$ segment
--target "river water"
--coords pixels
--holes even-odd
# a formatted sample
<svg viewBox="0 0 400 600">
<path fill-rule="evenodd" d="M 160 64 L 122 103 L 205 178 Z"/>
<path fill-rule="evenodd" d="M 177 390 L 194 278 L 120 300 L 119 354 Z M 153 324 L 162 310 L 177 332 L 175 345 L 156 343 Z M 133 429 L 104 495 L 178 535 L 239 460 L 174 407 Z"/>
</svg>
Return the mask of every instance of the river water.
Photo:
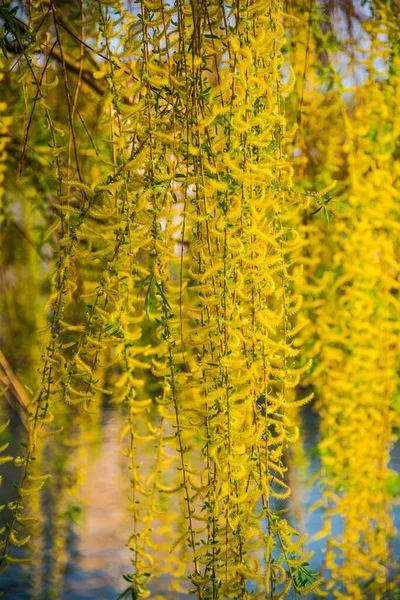
<svg viewBox="0 0 400 600">
<path fill-rule="evenodd" d="M 71 447 L 70 461 L 78 460 L 83 465 L 82 474 L 64 485 L 62 494 L 67 496 L 79 486 L 79 494 L 82 501 L 75 511 L 69 512 L 69 517 L 58 522 L 54 514 L 54 503 L 58 503 L 57 491 L 45 491 L 41 508 L 43 526 L 40 530 L 31 568 L 14 564 L 0 578 L 0 590 L 4 592 L 3 600 L 115 600 L 127 586 L 121 574 L 129 572 L 131 553 L 125 544 L 132 529 L 132 515 L 126 510 L 128 498 L 126 460 L 121 454 L 118 439 L 123 416 L 106 409 L 98 424 L 95 435 L 87 437 L 80 449 Z M 308 508 L 322 496 L 318 485 L 309 481 L 319 468 L 319 459 L 314 450 L 319 440 L 319 427 L 318 418 L 308 406 L 301 414 L 302 424 L 302 444 L 295 449 L 296 454 L 290 461 L 290 480 L 292 494 L 285 507 L 289 509 L 288 518 L 299 530 L 310 534 L 308 547 L 315 552 L 310 562 L 312 567 L 317 570 L 323 564 L 325 539 L 313 541 L 313 537 L 322 527 L 322 508 L 310 514 Z M 1 504 L 9 501 L 12 496 L 12 480 L 18 481 L 19 474 L 11 462 L 3 466 L 3 480 Z M 21 439 L 21 428 L 14 416 L 11 426 L 11 453 L 17 454 Z M 151 598 L 166 598 L 165 591 L 169 586 L 168 576 L 153 583 Z M 400 472 L 400 445 L 393 449 L 391 467 Z M 400 509 L 398 505 L 392 510 L 396 526 L 400 529 Z M 173 593 L 173 598 L 186 598 L 190 594 Z M 395 555 L 400 556 L 399 539 L 395 543 Z"/>
</svg>

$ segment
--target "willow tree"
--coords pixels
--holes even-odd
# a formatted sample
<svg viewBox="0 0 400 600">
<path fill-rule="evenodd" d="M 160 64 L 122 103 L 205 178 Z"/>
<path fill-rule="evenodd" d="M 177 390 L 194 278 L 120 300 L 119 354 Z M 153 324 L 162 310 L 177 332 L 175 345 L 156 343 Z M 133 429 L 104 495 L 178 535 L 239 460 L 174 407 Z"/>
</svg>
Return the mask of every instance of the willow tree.
<svg viewBox="0 0 400 600">
<path fill-rule="evenodd" d="M 327 59 L 315 30 L 322 6 L 307 9 L 294 0 L 283 9 L 279 1 L 185 2 L 103 0 L 71 3 L 39 1 L 1 6 L 4 102 L 1 107 L 2 163 L 7 181 L 2 197 L 3 242 L 14 248 L 17 233 L 32 256 L 28 276 L 38 290 L 34 311 L 26 310 L 26 300 L 15 303 L 15 318 L 7 324 L 9 332 L 25 318 L 28 346 L 22 366 L 14 348 L 16 376 L 10 368 L 3 392 L 22 414 L 27 433 L 23 456 L 1 458 L 19 465 L 20 473 L 2 535 L 1 568 L 30 559 L 28 549 L 22 559 L 12 546 L 28 547 L 37 528 L 27 498 L 37 497 L 52 473 L 45 459 L 48 438 L 60 437 L 78 446 L 103 402 L 121 406 L 126 421 L 120 435 L 123 453 L 128 457 L 132 527 L 126 538 L 132 553 L 126 596 L 150 597 L 153 578 L 172 572 L 174 593 L 182 589 L 203 600 L 221 598 L 278 598 L 319 593 L 323 580 L 310 572 L 303 539 L 284 517 L 278 502 L 290 496 L 284 450 L 299 437 L 298 408 L 311 400 L 314 393 L 301 393 L 313 357 L 316 367 L 311 378 L 326 422 L 333 418 L 340 451 L 340 421 L 329 412 L 339 412 L 348 384 L 341 379 L 338 391 L 332 383 L 342 366 L 330 363 L 318 379 L 336 334 L 334 325 L 309 304 L 317 285 L 321 270 L 320 254 L 332 253 L 337 264 L 343 262 L 364 230 L 350 217 L 339 222 L 325 251 L 324 229 L 309 227 L 309 219 L 328 204 L 339 142 L 320 161 L 322 174 L 316 187 L 306 160 L 299 171 L 297 157 L 307 152 L 307 136 L 321 149 L 320 133 L 308 104 L 314 96 L 326 98 L 325 80 L 314 75 L 309 92 L 310 52 L 316 43 L 315 61 Z M 377 423 L 377 436 L 382 442 L 376 485 L 386 486 L 387 443 L 393 421 L 389 406 L 395 391 L 395 379 L 385 393 L 386 428 Z M 379 378 L 394 369 L 393 328 L 387 324 L 378 352 L 384 352 Z M 342 195 L 365 197 L 354 179 L 343 178 Z M 379 297 L 393 296 L 397 269 L 382 281 Z M 359 364 L 358 328 L 348 339 L 350 358 Z M 360 143 L 352 156 L 352 168 L 372 150 Z M 398 264 L 383 230 L 382 243 L 388 251 L 387 270 Z M 341 270 L 324 267 L 323 281 L 340 276 Z M 33 332 L 45 314 L 40 346 Z M 377 325 L 389 322 L 384 309 L 376 311 Z M 60 475 L 58 493 L 65 494 L 68 478 Z M 376 273 L 361 283 L 360 288 L 376 285 Z M 360 261 L 370 258 L 374 232 Z M 308 315 L 314 328 L 309 339 L 304 335 Z M 351 293 L 347 302 L 357 311 L 358 295 Z M 330 113 L 323 104 L 316 106 L 328 123 Z M 331 560 L 332 582 L 342 585 Z M 58 512 L 57 531 L 62 538 L 62 511 Z M 350 368 L 348 385 L 360 385 Z M 171 497 L 180 508 L 177 524 Z M 361 456 L 368 470 L 371 456 Z M 305 17 L 309 29 L 297 26 Z M 350 132 L 345 107 L 341 113 Z M 378 582 L 383 578 L 379 557 Z M 368 393 L 370 379 L 362 380 Z"/>
</svg>

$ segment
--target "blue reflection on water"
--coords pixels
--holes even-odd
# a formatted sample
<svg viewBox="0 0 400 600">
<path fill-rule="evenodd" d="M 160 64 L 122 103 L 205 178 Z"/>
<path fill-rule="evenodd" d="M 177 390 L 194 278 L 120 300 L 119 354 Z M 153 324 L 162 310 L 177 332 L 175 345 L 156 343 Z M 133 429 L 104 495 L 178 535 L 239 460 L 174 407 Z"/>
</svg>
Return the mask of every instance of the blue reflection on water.
<svg viewBox="0 0 400 600">
<path fill-rule="evenodd" d="M 130 517 L 121 517 L 124 510 L 114 511 L 107 509 L 107 489 L 104 498 L 104 511 L 99 505 L 92 516 L 92 528 L 88 530 L 84 525 L 77 526 L 71 522 L 67 538 L 66 559 L 62 600 L 115 600 L 125 587 L 121 574 L 130 570 L 129 551 L 123 545 L 129 535 Z M 306 461 L 301 467 L 295 461 L 291 468 L 291 482 L 294 492 L 288 502 L 280 502 L 276 507 L 289 509 L 287 516 L 291 523 L 309 533 L 308 549 L 315 551 L 310 563 L 312 570 L 318 570 L 323 564 L 325 539 L 313 541 L 312 537 L 321 529 L 323 512 L 321 508 L 309 514 L 307 509 L 321 497 L 321 490 L 317 483 L 309 485 L 310 478 L 319 470 L 319 456 L 313 451 L 319 440 L 319 426 L 318 417 L 308 406 L 302 410 L 302 435 Z M 18 565 L 12 565 L 0 578 L 0 591 L 4 592 L 3 600 L 32 600 L 30 581 L 27 573 Z M 101 451 L 96 457 L 96 469 L 107 476 L 107 460 L 112 460 L 109 451 L 118 453 L 115 431 L 112 412 L 106 412 L 103 419 Z M 43 589 L 48 591 L 36 596 L 35 600 L 51 600 L 55 597 L 52 591 L 52 578 L 50 552 L 51 522 L 46 523 L 43 569 Z M 12 481 L 18 481 L 19 472 L 12 463 L 8 463 L 3 470 L 3 483 L 0 500 L 1 505 L 12 499 Z M 19 455 L 20 431 L 18 423 L 14 417 L 11 425 L 10 454 Z M 400 472 L 400 443 L 392 451 L 391 468 Z M 168 578 L 154 582 L 153 594 L 163 594 L 168 587 Z M 396 505 L 393 511 L 396 528 L 400 529 L 400 507 Z M 397 536 L 395 543 L 395 556 L 400 556 L 400 544 Z M 99 537 L 96 518 L 101 520 L 103 532 Z M 101 494 L 105 492 L 101 484 L 101 492 L 94 490 L 97 500 L 102 500 Z M 338 535 L 340 531 L 338 525 L 333 524 L 333 534 Z M 22 555 L 22 549 L 13 549 L 14 556 Z M 173 598 L 186 598 L 190 596 L 176 593 Z M 115 485 L 111 482 L 108 492 L 113 492 Z M 45 494 L 44 498 L 50 503 L 50 496 Z M 50 507 L 45 505 L 43 509 L 45 514 Z M 6 516 L 4 510 L 0 517 L 4 520 Z M 126 519 L 121 528 L 121 518 Z M 286 597 L 291 600 L 295 594 Z"/>
</svg>

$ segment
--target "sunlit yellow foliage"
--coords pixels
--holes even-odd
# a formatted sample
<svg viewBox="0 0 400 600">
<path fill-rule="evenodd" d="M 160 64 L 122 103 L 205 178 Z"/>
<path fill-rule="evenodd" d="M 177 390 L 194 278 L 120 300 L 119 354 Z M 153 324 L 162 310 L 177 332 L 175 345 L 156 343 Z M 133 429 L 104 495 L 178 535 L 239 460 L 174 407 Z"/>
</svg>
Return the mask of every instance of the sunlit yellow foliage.
<svg viewBox="0 0 400 600">
<path fill-rule="evenodd" d="M 302 151 L 297 162 L 299 172 L 304 174 L 308 166 L 307 146 L 315 144 L 319 152 L 316 181 L 327 184 L 330 178 L 338 179 L 337 199 L 348 206 L 327 228 L 307 220 L 300 229 L 311 241 L 300 289 L 304 295 L 310 323 L 303 331 L 309 354 L 314 357 L 314 369 L 310 380 L 316 391 L 318 408 L 322 416 L 320 449 L 325 513 L 323 530 L 314 539 L 327 537 L 326 565 L 328 577 L 327 590 L 337 598 L 383 597 L 396 589 L 397 583 L 393 578 L 390 549 L 394 532 L 390 509 L 396 490 L 396 474 L 388 468 L 389 453 L 395 440 L 394 428 L 398 423 L 397 393 L 398 321 L 398 175 L 396 165 L 398 128 L 397 101 L 399 78 L 399 61 L 391 49 L 396 42 L 390 35 L 390 17 L 382 4 L 363 25 L 362 38 L 370 40 L 370 46 L 346 75 L 356 80 L 365 67 L 365 83 L 352 88 L 344 86 L 336 66 L 337 55 L 333 48 L 328 59 L 330 66 L 326 79 L 332 78 L 333 86 L 330 98 L 310 91 L 316 86 L 318 92 L 317 62 L 314 52 L 319 33 L 314 21 L 308 40 L 308 57 L 303 59 L 303 80 L 298 119 L 303 130 L 297 142 Z M 313 142 L 315 114 L 326 136 L 326 141 Z M 385 70 L 377 72 L 377 58 L 384 59 Z M 347 104 L 345 93 L 352 94 L 351 103 Z M 327 104 L 317 112 L 321 101 Z"/>
<path fill-rule="evenodd" d="M 0 7 L 1 40 L 10 92 L 0 106 L 0 179 L 5 169 L 10 175 L 7 186 L 0 181 L 3 227 L 8 239 L 12 224 L 30 247 L 29 272 L 36 286 L 46 287 L 33 298 L 27 338 L 29 368 L 20 367 L 25 388 L 2 358 L 1 388 L 28 432 L 21 457 L 1 456 L 20 468 L 20 480 L 8 505 L 9 519 L 2 533 L 1 567 L 20 562 L 10 547 L 30 545 L 39 569 L 43 543 L 42 525 L 28 520 L 41 514 L 41 490 L 52 490 L 54 523 L 52 542 L 53 597 L 61 597 L 67 535 L 66 520 L 80 516 L 88 442 L 100 438 L 100 411 L 104 404 L 123 422 L 118 441 L 125 460 L 132 528 L 125 537 L 132 557 L 123 597 L 152 598 L 155 581 L 169 575 L 171 594 L 193 594 L 200 600 L 326 595 L 339 598 L 381 597 L 392 590 L 390 543 L 394 532 L 390 511 L 396 479 L 387 466 L 395 438 L 399 324 L 398 163 L 400 63 L 397 48 L 400 26 L 383 1 L 371 1 L 352 38 L 355 13 L 338 8 L 347 25 L 338 32 L 325 4 L 295 0 L 238 0 L 233 3 L 150 0 L 103 0 L 66 4 L 36 0 L 16 17 L 10 4 Z M 307 569 L 312 554 L 281 508 L 291 493 L 287 458 L 301 434 L 300 409 L 314 399 L 321 418 L 321 477 L 325 523 L 317 538 L 328 537 L 324 573 L 314 574 Z M 47 324 L 40 328 L 41 357 L 35 337 L 40 320 L 35 317 L 39 303 Z M 13 213 L 22 205 L 26 230 Z M 339 534 L 331 523 L 339 518 L 344 526 Z M 33 592 L 40 595 L 42 582 L 36 577 Z M 19 323 L 20 308 L 7 320 Z M 1 306 L 13 306 L 7 291 Z"/>
</svg>

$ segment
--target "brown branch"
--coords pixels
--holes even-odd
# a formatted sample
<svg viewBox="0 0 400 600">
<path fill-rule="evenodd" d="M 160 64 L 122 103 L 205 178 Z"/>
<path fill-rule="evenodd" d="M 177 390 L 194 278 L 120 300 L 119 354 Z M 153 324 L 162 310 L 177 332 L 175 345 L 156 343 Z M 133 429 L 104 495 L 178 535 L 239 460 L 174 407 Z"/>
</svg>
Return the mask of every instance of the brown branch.
<svg viewBox="0 0 400 600">
<path fill-rule="evenodd" d="M 106 92 L 106 88 L 97 80 L 94 78 L 92 72 L 84 68 L 82 71 L 82 80 L 88 85 L 95 91 L 102 96 Z M 63 56 L 65 64 L 68 70 L 73 72 L 78 75 L 80 70 L 80 65 L 74 61 L 64 54 Z M 54 49 L 52 52 L 52 57 L 62 64 L 62 59 L 60 54 L 58 50 Z"/>
<path fill-rule="evenodd" d="M 28 141 L 29 133 L 33 118 L 36 106 L 36 101 L 41 95 L 41 87 L 48 65 L 50 58 L 50 53 L 47 58 L 38 84 L 36 93 L 30 114 L 27 125 L 25 133 L 23 147 L 21 155 L 19 162 L 19 175 L 23 174 L 22 173 L 23 166 L 26 150 L 26 145 Z M 57 41 L 53 45 L 51 50 L 53 50 Z"/>
<path fill-rule="evenodd" d="M 0 382 L 7 390 L 4 394 L 13 411 L 17 414 L 26 430 L 29 431 L 29 422 L 30 412 L 28 408 L 29 400 L 22 385 L 19 381 L 1 350 L 0 351 L 0 365 L 3 371 L 0 371 Z"/>
<path fill-rule="evenodd" d="M 114 64 L 110 58 L 102 54 L 88 44 L 73 32 L 57 14 L 54 21 L 56 29 L 58 25 L 61 27 L 79 43 L 96 55 L 108 62 Z M 51 55 L 59 62 L 67 67 L 72 71 L 79 75 L 80 69 L 80 65 L 76 63 L 69 58 L 61 51 L 61 53 L 53 48 L 51 51 Z M 82 69 L 82 80 L 86 83 L 101 95 L 105 93 L 106 89 L 94 78 L 92 73 L 86 69 Z M 119 65 L 115 65 L 116 69 L 121 69 L 124 73 L 128 75 L 135 81 L 141 81 L 137 77 L 133 75 L 132 71 L 125 68 Z M 157 95 L 166 102 L 170 102 L 165 97 L 157 91 Z M 124 104 L 131 104 L 130 100 L 123 98 L 122 100 Z M 11 53 L 13 45 L 7 44 L 7 48 Z M 59 34 L 58 36 L 58 44 L 61 47 Z M 25 24 L 21 22 L 27 29 L 29 32 L 29 27 Z"/>
<path fill-rule="evenodd" d="M 75 159 L 75 164 L 79 180 L 82 182 L 83 180 L 80 168 L 78 155 L 76 135 L 73 120 L 73 101 L 68 84 L 68 74 L 62 46 L 60 39 L 56 10 L 53 0 L 51 0 L 51 7 L 55 29 L 61 60 L 63 79 L 67 103 L 70 134 L 70 141 L 72 138 L 72 143 Z M 81 66 L 77 74 L 81 75 Z M 85 202 L 87 202 L 87 197 L 84 192 Z"/>
<path fill-rule="evenodd" d="M 92 72 L 84 68 L 82 71 L 82 80 L 100 95 L 104 95 L 106 88 L 94 78 Z M 28 45 L 23 45 L 16 43 L 6 42 L 6 48 L 7 52 L 15 54 L 22 54 L 26 52 L 28 48 Z M 64 62 L 69 71 L 71 71 L 79 75 L 80 65 L 74 61 L 66 55 L 64 55 Z M 62 59 L 58 50 L 54 47 L 50 49 L 49 55 L 62 65 Z M 35 53 L 41 52 L 41 50 L 36 50 Z"/>
</svg>

